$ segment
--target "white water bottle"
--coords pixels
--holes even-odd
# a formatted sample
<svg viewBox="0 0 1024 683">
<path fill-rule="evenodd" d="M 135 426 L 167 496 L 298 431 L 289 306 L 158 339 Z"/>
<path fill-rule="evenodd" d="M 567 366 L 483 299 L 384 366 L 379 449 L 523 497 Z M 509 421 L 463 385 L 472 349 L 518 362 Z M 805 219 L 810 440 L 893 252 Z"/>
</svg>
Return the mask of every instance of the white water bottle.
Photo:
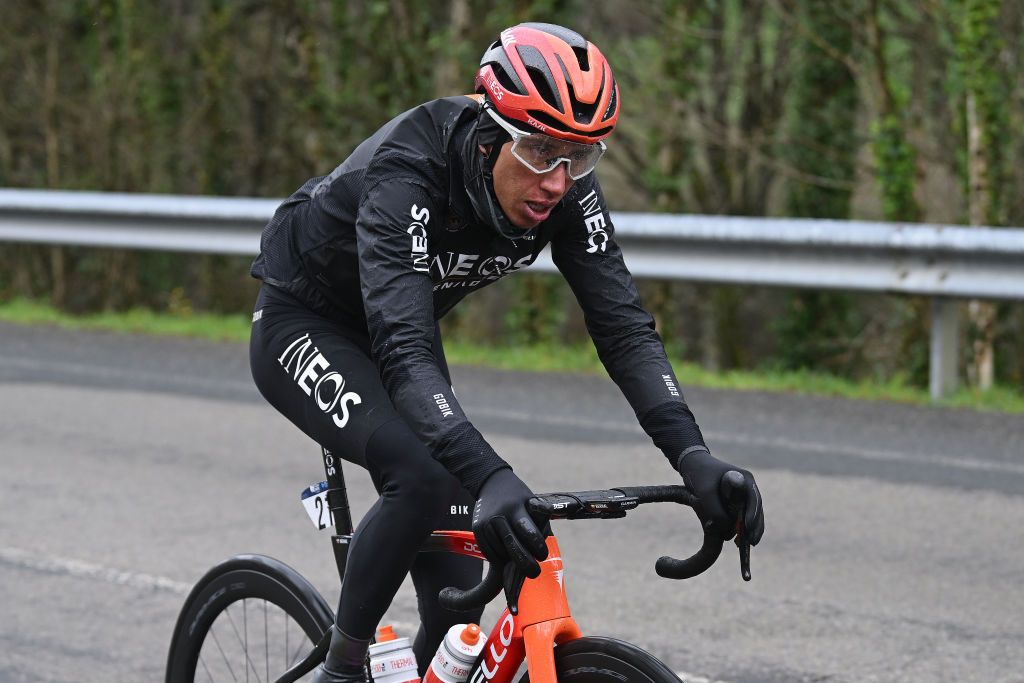
<svg viewBox="0 0 1024 683">
<path fill-rule="evenodd" d="M 418 683 L 419 679 L 416 659 L 407 637 L 398 637 L 394 632 L 392 626 L 388 625 L 378 629 L 375 643 L 369 646 L 370 669 L 371 677 L 374 683 Z"/>
<path fill-rule="evenodd" d="M 482 651 L 486 641 L 481 636 L 480 626 L 474 624 L 461 624 L 451 627 L 442 641 L 430 665 L 423 678 L 423 683 L 462 683 L 467 680 L 471 668 Z"/>
</svg>

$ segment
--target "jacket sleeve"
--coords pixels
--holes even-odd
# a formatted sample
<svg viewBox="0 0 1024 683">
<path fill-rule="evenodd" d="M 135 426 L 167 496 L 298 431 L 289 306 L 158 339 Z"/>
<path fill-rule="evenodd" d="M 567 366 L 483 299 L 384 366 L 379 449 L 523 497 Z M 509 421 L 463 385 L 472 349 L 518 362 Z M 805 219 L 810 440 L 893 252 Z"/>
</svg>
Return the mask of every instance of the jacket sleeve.
<svg viewBox="0 0 1024 683">
<path fill-rule="evenodd" d="M 700 430 L 686 402 L 656 330 L 654 319 L 642 306 L 638 291 L 617 244 L 599 183 L 594 179 L 575 187 L 552 241 L 552 255 L 554 262 L 572 289 L 583 311 L 587 328 L 603 364 L 630 404 L 643 428 L 674 466 L 682 454 L 696 450 L 708 450 Z"/>
<path fill-rule="evenodd" d="M 396 409 L 440 463 L 453 474 L 475 495 L 487 477 L 495 471 L 508 466 L 467 419 L 432 352 L 435 326 L 429 251 L 431 220 L 441 221 L 428 191 L 412 178 L 391 178 L 374 185 L 363 195 L 356 222 L 361 288 L 373 355 L 384 385 Z"/>
</svg>

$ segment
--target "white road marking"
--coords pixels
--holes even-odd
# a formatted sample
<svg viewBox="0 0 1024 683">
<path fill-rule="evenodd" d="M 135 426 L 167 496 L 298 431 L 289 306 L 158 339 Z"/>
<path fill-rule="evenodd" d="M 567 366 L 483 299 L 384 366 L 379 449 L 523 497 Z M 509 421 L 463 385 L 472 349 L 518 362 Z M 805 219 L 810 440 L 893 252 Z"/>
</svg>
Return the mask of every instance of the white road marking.
<svg viewBox="0 0 1024 683">
<path fill-rule="evenodd" d="M 22 569 L 28 569 L 53 574 L 96 580 L 111 584 L 151 590 L 164 591 L 184 596 L 190 592 L 192 585 L 168 578 L 114 568 L 76 559 L 35 554 L 19 548 L 9 547 L 0 547 L 0 564 Z"/>
<path fill-rule="evenodd" d="M 677 676 L 681 678 L 686 683 L 725 683 L 727 682 L 717 679 L 712 679 L 685 672 L 675 672 Z"/>
</svg>

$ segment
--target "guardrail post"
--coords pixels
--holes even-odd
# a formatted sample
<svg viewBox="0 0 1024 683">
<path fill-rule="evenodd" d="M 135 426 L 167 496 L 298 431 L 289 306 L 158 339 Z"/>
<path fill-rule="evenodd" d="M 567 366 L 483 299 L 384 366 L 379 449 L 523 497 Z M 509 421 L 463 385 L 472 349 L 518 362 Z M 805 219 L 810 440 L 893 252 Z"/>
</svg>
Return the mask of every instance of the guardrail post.
<svg viewBox="0 0 1024 683">
<path fill-rule="evenodd" d="M 932 319 L 931 324 L 930 363 L 930 392 L 933 400 L 938 400 L 954 391 L 958 383 L 958 340 L 959 336 L 958 307 L 955 300 L 941 297 L 932 297 L 931 302 Z"/>
</svg>

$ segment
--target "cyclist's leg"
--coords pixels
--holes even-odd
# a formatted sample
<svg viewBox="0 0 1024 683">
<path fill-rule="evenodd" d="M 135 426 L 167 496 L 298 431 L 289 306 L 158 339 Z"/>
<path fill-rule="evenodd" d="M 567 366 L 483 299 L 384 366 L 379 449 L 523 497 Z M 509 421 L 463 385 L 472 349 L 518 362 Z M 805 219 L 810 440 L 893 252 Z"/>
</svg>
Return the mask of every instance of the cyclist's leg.
<svg viewBox="0 0 1024 683">
<path fill-rule="evenodd" d="M 368 344 L 360 335 L 309 309 L 285 292 L 264 284 L 258 296 L 250 341 L 250 365 L 255 384 L 266 400 L 308 436 L 345 460 L 366 467 L 365 452 L 368 439 L 380 425 L 394 417 L 394 410 L 382 385 L 375 365 L 369 357 Z"/>
<path fill-rule="evenodd" d="M 263 312 L 253 327 L 250 362 L 257 386 L 269 402 L 312 438 L 345 459 L 367 467 L 381 496 L 359 525 L 349 551 L 345 585 L 359 588 L 342 591 L 336 623 L 348 639 L 332 651 L 343 651 L 347 660 L 357 661 L 410 567 L 424 538 L 433 530 L 458 490 L 457 480 L 435 461 L 395 411 L 366 350 L 367 341 L 308 310 L 283 293 L 264 287 L 257 306 Z"/>
<path fill-rule="evenodd" d="M 449 611 L 438 603 L 438 594 L 444 588 L 450 586 L 467 589 L 479 583 L 482 577 L 482 561 L 470 557 L 444 552 L 420 553 L 414 562 L 411 572 L 416 591 L 421 625 L 414 642 L 414 648 L 421 676 L 429 665 L 434 653 L 450 627 L 456 624 L 481 622 L 482 608 L 464 612 Z M 446 509 L 438 524 L 438 529 L 470 530 L 474 499 L 466 489 L 460 488 L 458 493 Z"/>
<path fill-rule="evenodd" d="M 444 508 L 458 491 L 458 481 L 430 456 L 428 452 L 404 421 L 397 417 L 376 430 L 367 446 L 368 470 L 380 496 L 360 523 L 350 546 L 345 585 L 360 586 L 359 593 L 343 594 L 339 612 L 339 624 L 351 625 L 365 621 L 362 614 L 373 614 L 368 630 L 351 634 L 357 637 L 369 637 L 416 559 L 419 548 L 440 521 Z M 364 554 L 371 560 L 352 568 L 352 557 L 362 558 Z M 400 572 L 393 571 L 392 567 L 402 567 Z"/>
</svg>

